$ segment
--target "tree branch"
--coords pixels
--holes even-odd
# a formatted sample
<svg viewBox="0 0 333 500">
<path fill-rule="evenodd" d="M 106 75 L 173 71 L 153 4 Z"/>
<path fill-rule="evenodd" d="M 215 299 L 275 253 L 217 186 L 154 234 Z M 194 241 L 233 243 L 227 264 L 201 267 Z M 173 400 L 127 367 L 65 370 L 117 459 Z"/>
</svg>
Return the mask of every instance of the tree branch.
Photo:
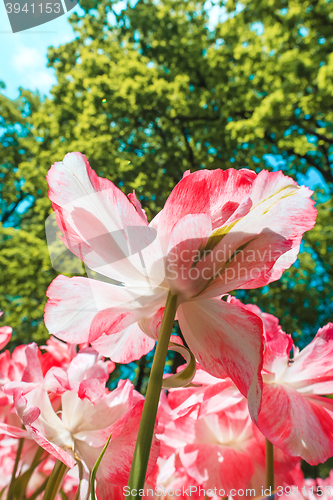
<svg viewBox="0 0 333 500">
<path fill-rule="evenodd" d="M 326 169 L 321 165 L 314 161 L 314 158 L 307 154 L 302 155 L 291 148 L 289 148 L 285 150 L 289 156 L 295 156 L 300 159 L 305 159 L 309 164 L 315 168 L 321 173 L 325 180 L 330 186 L 329 187 L 332 192 L 333 190 L 333 174 L 330 170 Z M 275 141 L 271 138 L 269 134 L 266 132 L 265 134 L 265 138 L 271 142 L 272 144 L 276 145 Z"/>
<path fill-rule="evenodd" d="M 15 204 L 10 210 L 5 213 L 1 220 L 1 223 L 4 224 L 15 211 L 18 205 L 22 202 L 24 198 L 24 194 L 21 190 L 19 198 Z"/>
<path fill-rule="evenodd" d="M 177 117 L 172 119 L 170 118 L 173 122 L 174 121 L 177 119 L 182 122 L 197 121 L 203 120 L 204 121 L 216 121 L 220 119 L 222 117 L 218 116 L 213 117 L 201 116 L 192 116 L 194 117 L 187 116 L 177 115 Z"/>
<path fill-rule="evenodd" d="M 189 157 L 189 161 L 192 167 L 192 168 L 196 168 L 195 159 L 193 151 L 188 141 L 188 135 L 190 134 L 187 134 L 184 127 L 182 126 L 181 128 L 182 132 L 185 142 L 186 147 L 188 152 Z"/>
<path fill-rule="evenodd" d="M 301 159 L 304 159 L 321 173 L 325 180 L 330 185 L 329 187 L 332 192 L 333 189 L 333 173 L 329 170 L 324 168 L 323 166 L 316 162 L 314 160 L 311 156 L 307 154 L 303 155 L 297 153 L 293 150 L 290 149 L 286 151 L 288 152 L 288 153 L 296 156 Z"/>
<path fill-rule="evenodd" d="M 306 133 L 316 136 L 318 139 L 322 140 L 331 144 L 333 144 L 333 138 L 330 138 L 326 136 L 325 135 L 304 127 L 302 127 Z"/>
</svg>

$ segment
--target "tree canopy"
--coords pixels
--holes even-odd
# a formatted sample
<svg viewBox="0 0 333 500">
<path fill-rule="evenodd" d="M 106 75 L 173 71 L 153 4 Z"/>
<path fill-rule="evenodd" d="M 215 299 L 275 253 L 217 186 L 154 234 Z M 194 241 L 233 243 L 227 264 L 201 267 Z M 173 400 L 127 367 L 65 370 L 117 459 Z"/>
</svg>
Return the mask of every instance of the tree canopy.
<svg viewBox="0 0 333 500">
<path fill-rule="evenodd" d="M 52 267 L 45 240 L 45 221 L 52 210 L 47 194 L 46 173 L 52 163 L 61 160 L 68 151 L 79 151 L 85 154 L 98 175 L 107 177 L 127 193 L 134 189 L 150 218 L 160 210 L 172 188 L 186 170 L 223 168 L 280 169 L 298 181 L 309 171 L 317 171 L 323 180 L 322 189 L 317 191 L 318 222 L 314 230 L 306 234 L 298 261 L 279 281 L 267 287 L 237 294 L 244 301 L 253 302 L 279 317 L 283 328 L 305 344 L 332 316 L 332 290 L 333 278 L 330 258 L 333 242 L 331 221 L 332 202 L 329 196 L 333 189 L 333 3 L 325 0 L 252 0 L 217 2 L 209 7 L 205 1 L 176 0 L 140 1 L 120 12 L 115 1 L 81 0 L 84 15 L 73 14 L 70 20 L 76 35 L 74 40 L 57 48 L 49 48 L 49 66 L 55 69 L 57 81 L 48 99 L 21 89 L 21 98 L 14 102 L 0 95 L 1 134 L 0 145 L 1 268 L 0 307 L 6 313 L 0 323 L 12 325 L 15 332 L 14 342 L 42 341 L 48 336 L 42 320 L 46 289 L 57 273 Z M 222 14 L 219 22 L 211 13 L 218 11 Z"/>
</svg>

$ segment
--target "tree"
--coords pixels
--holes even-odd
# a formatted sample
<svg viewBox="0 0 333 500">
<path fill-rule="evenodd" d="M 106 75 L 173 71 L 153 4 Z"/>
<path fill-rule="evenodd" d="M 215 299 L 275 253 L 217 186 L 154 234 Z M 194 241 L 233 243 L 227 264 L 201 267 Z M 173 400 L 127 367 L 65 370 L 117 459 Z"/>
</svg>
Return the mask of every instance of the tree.
<svg viewBox="0 0 333 500">
<path fill-rule="evenodd" d="M 224 20 L 208 30 L 209 14 L 204 1 L 177 0 L 141 1 L 119 13 L 113 0 L 81 0 L 85 16 L 73 15 L 71 21 L 77 36 L 73 41 L 58 48 L 49 48 L 49 63 L 56 71 L 57 83 L 51 91 L 53 97 L 37 104 L 36 97 L 26 92 L 22 96 L 31 112 L 21 115 L 28 133 L 18 139 L 11 154 L 16 154 L 9 163 L 18 167 L 15 179 L 24 184 L 24 194 L 33 202 L 21 216 L 10 236 L 30 263 L 21 272 L 22 282 L 30 282 L 25 309 L 17 308 L 14 297 L 24 297 L 18 288 L 11 292 L 18 268 L 7 266 L 4 285 L 0 290 L 0 305 L 5 302 L 8 313 L 4 321 L 16 328 L 17 342 L 46 335 L 42 320 L 43 299 L 47 286 L 56 274 L 47 261 L 44 222 L 51 211 L 45 175 L 51 164 L 62 159 L 68 151 L 84 152 L 98 175 L 108 177 L 126 192 L 135 189 L 150 218 L 160 209 L 173 186 L 187 169 L 245 167 L 259 171 L 263 168 L 276 169 L 277 165 L 294 178 L 314 167 L 323 176 L 328 190 L 332 190 L 333 110 L 332 2 L 319 1 L 246 0 L 239 4 L 230 0 L 226 4 L 220 3 Z M 327 322 L 331 315 L 332 279 L 329 260 L 332 236 L 326 220 L 331 211 L 331 202 L 317 205 L 320 212 L 318 228 L 307 235 L 299 263 L 268 289 L 241 294 L 243 301 L 252 301 L 281 317 L 282 326 L 290 333 L 313 335 L 318 325 Z M 8 207 L 13 206 L 14 176 L 9 191 L 1 191 L 1 201 Z M 3 267 L 9 262 L 12 243 L 6 243 Z M 17 156 L 21 143 L 29 153 L 22 158 Z M 35 318 L 28 315 L 30 296 Z M 38 267 L 45 269 L 35 280 Z M 5 299 L 7 291 L 15 295 Z"/>
<path fill-rule="evenodd" d="M 8 226 L 15 227 L 19 225 L 21 217 L 22 207 L 31 205 L 33 200 L 24 189 L 24 179 L 21 178 L 18 166 L 21 162 L 30 159 L 30 152 L 24 146 L 27 138 L 31 137 L 29 126 L 27 119 L 31 112 L 31 106 L 26 97 L 29 96 L 32 104 L 36 104 L 38 100 L 38 95 L 34 96 L 30 93 L 22 94 L 20 98 L 16 101 L 9 100 L 0 93 L 0 126 L 2 132 L 0 136 L 0 190 L 1 194 L 0 201 L 0 220 L 3 226 Z M 0 89 L 5 89 L 5 84 L 0 81 Z"/>
</svg>

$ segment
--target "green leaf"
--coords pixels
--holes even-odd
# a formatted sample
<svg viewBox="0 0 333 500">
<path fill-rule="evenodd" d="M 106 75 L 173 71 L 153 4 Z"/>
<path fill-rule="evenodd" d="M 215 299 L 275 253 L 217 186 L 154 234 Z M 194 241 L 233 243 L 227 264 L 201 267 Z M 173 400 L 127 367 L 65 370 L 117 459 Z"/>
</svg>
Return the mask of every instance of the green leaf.
<svg viewBox="0 0 333 500">
<path fill-rule="evenodd" d="M 170 375 L 163 379 L 162 387 L 165 389 L 168 389 L 187 386 L 191 382 L 195 375 L 196 371 L 196 361 L 194 356 L 192 352 L 186 347 L 182 345 L 170 342 L 168 349 L 179 353 L 183 356 L 186 361 L 186 367 L 178 373 Z"/>
<path fill-rule="evenodd" d="M 102 450 L 102 451 L 95 464 L 91 472 L 90 480 L 91 496 L 91 500 L 96 500 L 95 491 L 95 479 L 98 468 L 105 453 L 111 439 L 112 435 L 112 433 L 108 438 L 108 439 Z"/>
</svg>

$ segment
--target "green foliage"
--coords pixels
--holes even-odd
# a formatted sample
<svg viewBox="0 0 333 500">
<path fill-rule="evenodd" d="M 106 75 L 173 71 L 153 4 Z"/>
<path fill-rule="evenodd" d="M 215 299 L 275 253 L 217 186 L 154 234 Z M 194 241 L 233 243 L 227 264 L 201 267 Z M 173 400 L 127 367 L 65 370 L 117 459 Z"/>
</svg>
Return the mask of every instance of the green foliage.
<svg viewBox="0 0 333 500">
<path fill-rule="evenodd" d="M 22 203 L 31 204 L 33 200 L 25 190 L 24 185 L 24 181 L 18 168 L 18 164 L 30 158 L 29 151 L 25 147 L 26 141 L 31 137 L 28 121 L 28 117 L 31 111 L 24 95 L 14 102 L 6 98 L 0 93 L 0 128 L 1 132 L 0 139 L 0 206 L 1 220 L 2 224 L 8 224 L 12 226 L 17 226 L 20 222 L 20 218 L 19 209 Z M 4 89 L 5 85 L 1 82 L 0 89 Z M 37 98 L 31 95 L 32 102 Z"/>
<path fill-rule="evenodd" d="M 85 10 L 85 16 L 73 14 L 71 22 L 77 37 L 71 42 L 49 51 L 49 65 L 55 69 L 57 83 L 52 89 L 52 99 L 43 99 L 25 90 L 17 103 L 0 96 L 1 127 L 6 131 L 0 141 L 0 202 L 4 226 L 2 233 L 0 305 L 6 314 L 0 322 L 14 327 L 17 343 L 48 336 L 41 319 L 46 288 L 56 275 L 47 256 L 44 223 L 51 210 L 45 177 L 50 165 L 72 150 L 84 152 L 98 175 L 106 176 L 127 192 L 135 189 L 150 218 L 160 209 L 173 186 L 187 169 L 245 167 L 256 170 L 279 167 L 294 178 L 311 167 L 319 171 L 332 191 L 333 115 L 333 3 L 322 0 L 244 0 L 242 4 L 229 0 L 224 8 L 223 21 L 208 29 L 209 16 L 204 1 L 177 0 L 139 1 L 136 6 L 117 14 L 112 0 L 83 0 L 79 3 Z M 282 280 L 266 289 L 241 294 L 242 300 L 254 302 L 280 317 L 284 330 L 296 333 L 306 339 L 331 318 L 332 274 L 330 264 L 332 233 L 329 220 L 333 204 L 319 204 L 318 226 L 306 236 L 298 264 L 284 274 Z"/>
<path fill-rule="evenodd" d="M 51 265 L 45 241 L 38 238 L 35 234 L 13 228 L 0 228 L 0 242 L 1 248 L 0 257 L 1 279 L 0 286 L 1 308 L 5 313 L 5 318 L 1 323 L 11 325 L 16 335 L 13 340 L 15 344 L 22 343 L 27 343 L 32 340 L 39 341 L 45 340 L 46 334 L 43 319 L 44 306 L 46 299 L 45 295 L 47 287 L 55 274 L 50 269 Z"/>
</svg>

